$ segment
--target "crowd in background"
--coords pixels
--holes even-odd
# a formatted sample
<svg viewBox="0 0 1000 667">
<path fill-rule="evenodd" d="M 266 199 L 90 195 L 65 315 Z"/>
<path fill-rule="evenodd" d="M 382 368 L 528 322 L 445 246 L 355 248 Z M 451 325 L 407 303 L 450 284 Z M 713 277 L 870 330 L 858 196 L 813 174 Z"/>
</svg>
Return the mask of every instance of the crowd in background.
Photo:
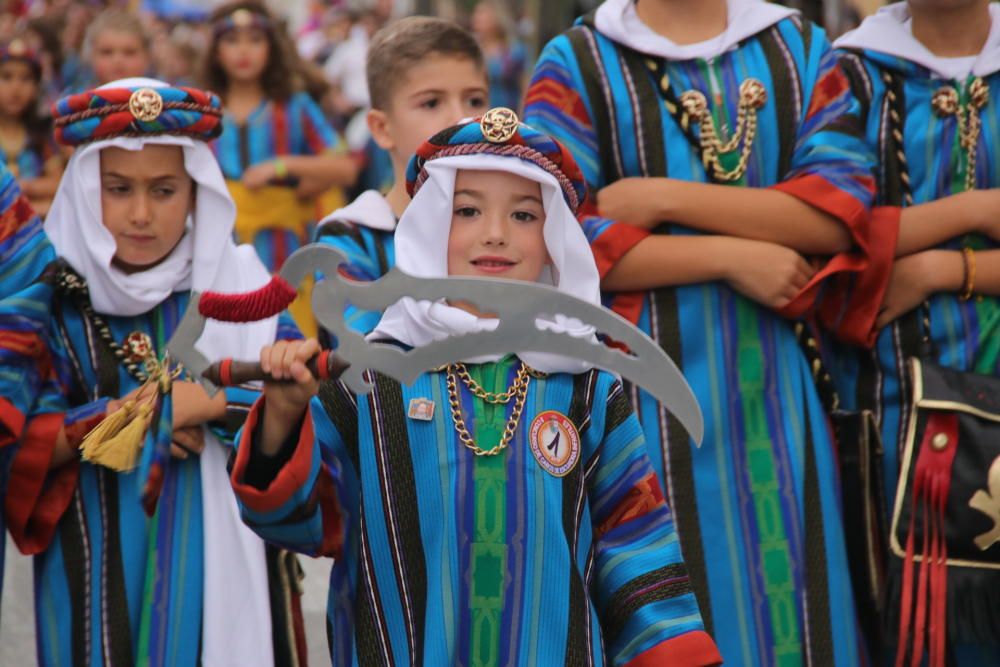
<svg viewBox="0 0 1000 667">
<path fill-rule="evenodd" d="M 935 245 L 900 240 L 895 250 L 892 242 L 866 237 L 869 222 L 881 219 L 867 212 L 876 188 L 882 189 L 887 176 L 874 186 L 864 140 L 860 130 L 851 126 L 856 114 L 846 112 L 849 87 L 856 95 L 860 82 L 880 81 L 860 68 L 844 75 L 833 56 L 811 59 L 811 50 L 821 39 L 821 29 L 793 20 L 801 34 L 790 29 L 783 16 L 770 22 L 794 33 L 787 43 L 807 46 L 785 52 L 765 40 L 754 54 L 758 77 L 774 76 L 776 83 L 770 90 L 756 77 L 743 81 L 754 86 L 735 85 L 730 65 L 710 65 L 721 53 L 740 50 L 752 39 L 765 39 L 745 25 L 746 36 L 729 34 L 696 43 L 698 48 L 714 55 L 695 55 L 671 42 L 659 70 L 654 60 L 627 61 L 638 52 L 624 24 L 609 26 L 621 29 L 603 49 L 594 47 L 594 61 L 575 62 L 585 50 L 568 38 L 554 44 L 548 40 L 570 25 L 552 18 L 582 15 L 600 3 L 595 0 L 567 0 L 557 3 L 544 0 L 466 0 L 434 3 L 400 0 L 308 0 L 266 3 L 271 11 L 261 7 L 261 0 L 236 0 L 225 4 L 176 1 L 86 2 L 28 0 L 6 3 L 0 18 L 0 159 L 17 179 L 33 210 L 45 217 L 69 161 L 65 180 L 71 182 L 80 153 L 69 163 L 72 153 L 93 139 L 81 119 L 84 102 L 100 98 L 100 87 L 114 81 L 133 87 L 144 85 L 140 77 L 153 77 L 174 86 L 212 90 L 222 132 L 205 141 L 215 160 L 207 160 L 214 170 L 216 160 L 236 209 L 234 233 L 237 242 L 252 245 L 267 271 L 276 272 L 296 249 L 311 241 L 354 244 L 361 259 L 379 270 L 354 278 L 377 279 L 393 264 L 392 233 L 411 199 L 401 196 L 404 169 L 413 147 L 403 146 L 401 123 L 384 137 L 379 134 L 386 124 L 387 94 L 371 81 L 395 81 L 392 73 L 371 58 L 387 40 L 383 29 L 401 17 L 433 7 L 438 13 L 468 29 L 460 45 L 421 53 L 412 60 L 432 67 L 439 56 L 452 59 L 473 73 L 473 86 L 462 90 L 461 110 L 476 115 L 491 108 L 506 107 L 523 113 L 529 124 L 564 140 L 598 195 L 601 217 L 593 216 L 584 228 L 602 274 L 602 287 L 615 295 L 615 310 L 632 308 L 635 322 L 660 343 L 670 336 L 657 328 L 661 312 L 685 310 L 677 331 L 684 330 L 686 354 L 706 340 L 731 335 L 728 328 L 707 316 L 703 332 L 696 317 L 735 304 L 733 319 L 741 328 L 730 332 L 740 341 L 738 358 L 727 358 L 717 366 L 735 371 L 716 376 L 712 349 L 704 353 L 714 365 L 709 370 L 691 362 L 685 371 L 701 380 L 710 378 L 697 387 L 706 393 L 711 386 L 713 401 L 698 396 L 709 415 L 710 428 L 718 428 L 716 443 L 743 442 L 738 436 L 726 435 L 726 429 L 746 419 L 746 443 L 782 451 L 789 440 L 788 450 L 797 456 L 801 438 L 809 452 L 819 438 L 818 450 L 824 452 L 831 434 L 819 411 L 831 411 L 805 375 L 800 378 L 785 369 L 766 380 L 754 368 L 790 368 L 798 373 L 803 365 L 801 342 L 816 348 L 820 343 L 809 341 L 771 311 L 783 311 L 782 316 L 799 317 L 792 309 L 800 295 L 816 298 L 817 264 L 808 256 L 832 256 L 830 276 L 840 271 L 862 273 L 858 268 L 843 269 L 841 240 L 828 241 L 831 218 L 851 229 L 849 245 L 878 250 L 885 299 L 857 281 L 843 291 L 851 296 L 838 311 L 866 316 L 875 310 L 864 300 L 869 298 L 878 310 L 877 329 L 885 333 L 892 321 L 938 291 L 963 304 L 972 298 L 976 279 L 975 253 L 992 251 L 993 245 L 949 249 L 951 268 L 961 266 L 962 284 L 945 288 L 935 287 L 918 296 L 904 292 L 908 284 L 901 270 L 921 266 L 911 261 Z M 648 249 L 658 242 L 727 240 L 724 267 L 707 278 L 701 260 L 688 267 L 680 250 L 668 260 L 659 255 L 645 264 L 629 264 L 631 275 L 607 270 L 623 257 L 608 258 L 630 243 Z M 778 5 L 792 5 L 835 37 L 852 28 L 882 3 L 844 0 L 791 0 L 762 6 L 769 12 L 794 13 Z M 715 133 L 717 121 L 730 133 L 726 120 L 694 115 L 691 93 L 699 88 L 693 81 L 703 74 L 694 68 L 670 70 L 674 61 L 683 62 L 696 58 L 726 74 L 703 77 L 715 86 L 716 106 L 728 95 L 739 102 L 728 149 Z M 804 551 L 794 557 L 823 563 L 807 575 L 821 577 L 824 595 L 834 591 L 849 599 L 845 565 L 832 557 L 844 550 L 835 532 L 828 532 L 826 544 L 806 534 Z M 807 479 L 803 487 L 817 495 L 805 513 L 823 510 L 823 525 L 839 531 L 837 499 L 830 482 L 835 476 L 833 459 L 819 461 L 803 458 Z M 729 465 L 727 451 L 714 462 L 703 457 L 696 475 L 660 467 L 655 470 L 662 480 L 677 475 L 670 485 L 686 483 L 688 475 L 704 493 L 728 492 L 728 483 L 714 478 Z M 654 453 L 671 447 L 665 409 L 637 390 L 632 396 Z M 658 212 L 640 215 L 636 211 L 660 200 L 690 202 L 689 210 L 673 213 L 669 219 L 705 233 L 686 238 L 649 233 L 663 218 Z M 721 559 L 706 534 L 703 550 L 695 522 L 699 510 L 681 496 L 675 507 L 674 486 L 668 486 L 671 506 L 688 533 L 700 559 Z M 757 125 L 756 111 L 784 94 L 783 101 L 793 101 L 791 80 L 816 98 L 799 110 L 803 117 L 789 115 L 792 103 L 781 105 L 780 126 Z M 372 225 L 361 219 L 338 220 L 329 212 L 372 203 L 371 191 L 377 191 L 377 213 L 387 219 Z M 861 645 L 850 622 L 839 626 L 849 614 L 825 620 L 833 629 L 820 645 Z M 655 300 L 626 302 L 635 290 L 659 291 L 679 285 L 687 306 Z M 289 310 L 299 329 L 309 337 L 320 335 L 308 304 L 300 299 Z M 735 609 L 732 618 L 751 618 L 750 613 L 724 598 L 714 600 L 718 635 L 736 635 L 721 629 L 731 620 L 721 610 Z M 974 338 L 996 323 L 993 301 L 980 308 L 984 326 L 970 326 L 969 341 L 997 348 L 986 333 L 981 342 Z M 766 227 L 767 217 L 794 223 L 782 226 L 777 238 L 743 236 L 752 226 Z M 765 568 L 746 565 L 748 579 L 759 571 L 775 578 L 767 584 L 780 588 L 778 579 L 793 571 L 793 566 Z M 750 186 L 727 188 L 724 204 L 716 182 L 699 183 L 701 163 L 712 176 Z M 953 178 L 955 189 L 976 190 L 975 151 L 971 152 L 965 178 Z M 758 143 L 795 140 L 761 157 L 762 152 L 749 159 L 756 133 Z M 839 370 L 841 375 L 859 383 L 866 377 L 852 364 L 857 358 L 853 351 Z M 613 120 L 621 109 L 635 109 L 636 117 L 616 128 L 601 127 L 605 116 Z M 659 137 L 660 119 L 665 126 L 683 128 L 685 133 L 697 122 L 700 142 L 680 133 Z M 714 510 L 736 512 L 737 499 L 702 503 L 705 518 Z M 785 638 L 789 654 L 813 651 L 814 636 L 801 641 Z M 627 72 L 598 91 L 593 72 L 617 72 L 616 66 Z M 658 144 L 671 156 L 670 178 L 657 178 L 666 167 L 660 156 L 647 164 L 647 154 L 657 154 Z M 725 585 L 705 574 L 708 566 L 703 564 L 696 586 L 723 591 Z M 691 275 L 649 278 L 657 268 L 679 266 Z M 980 283 L 994 285 L 987 261 L 996 255 L 981 254 Z M 819 177 L 811 172 L 828 168 L 837 188 L 817 187 Z M 644 82 L 647 67 L 650 71 L 647 94 L 643 98 L 630 77 L 637 73 Z M 66 117 L 71 116 L 78 136 L 56 143 L 56 136 L 70 131 Z M 955 112 L 961 133 L 981 126 Z M 779 482 L 767 482 L 768 503 L 780 497 Z M 973 61 L 954 63 L 946 57 L 943 62 L 965 68 L 966 79 L 973 73 Z M 672 99 L 671 81 L 687 91 L 676 104 Z M 971 213 L 973 199 L 954 193 L 955 200 Z M 702 151 L 687 161 L 674 158 L 689 148 Z M 864 337 L 875 340 L 875 322 L 865 322 Z M 709 305 L 707 284 L 724 295 Z M 741 156 L 732 156 L 742 134 L 747 144 Z M 416 130 L 419 123 L 408 123 L 409 133 L 420 134 L 420 143 L 430 135 Z M 770 471 L 771 462 L 761 460 L 751 472 Z M 763 413 L 772 402 L 781 402 L 782 413 Z M 905 162 L 900 179 L 904 191 L 910 184 Z M 975 147 L 978 136 L 969 141 L 963 136 L 959 148 Z M 579 91 L 585 91 L 594 108 L 584 108 Z M 610 168 L 612 153 L 618 161 L 618 178 Z M 970 91 L 970 100 L 960 99 L 971 109 L 978 103 Z M 445 104 L 430 96 L 419 105 Z M 922 214 L 918 205 L 907 210 L 911 218 Z M 681 175 L 674 162 L 697 173 Z M 792 600 L 792 584 L 780 594 Z M 58 219 L 58 200 L 48 220 Z M 780 290 L 765 290 L 781 278 Z M 654 467 L 666 465 L 667 457 L 655 460 Z M 798 517 L 791 517 L 787 526 L 798 527 Z M 783 266 L 790 267 L 791 278 L 783 278 Z M 933 108 L 937 113 L 941 95 L 935 95 Z M 877 109 L 868 99 L 865 114 Z M 878 137 L 893 136 L 889 131 L 877 130 Z M 623 55 L 612 56 L 612 42 Z M 898 204 L 887 197 L 883 208 Z M 773 199 L 736 199 L 746 195 Z M 769 611 L 777 617 L 782 610 L 776 606 Z M 982 366 L 997 363 L 995 354 Z M 489 91 L 481 87 L 484 72 Z M 848 399 L 861 391 L 844 392 Z M 403 97 L 399 85 L 392 94 Z M 887 105 L 897 98 L 887 93 Z M 776 349 L 782 354 L 764 359 Z M 987 121 L 985 133 L 995 132 Z M 653 257 L 639 252 L 631 257 Z M 843 261 L 862 262 L 856 256 Z M 709 170 L 712 154 L 717 162 Z M 914 41 L 912 31 L 903 36 Z M 668 186 L 688 188 L 668 191 Z M 812 632 L 806 622 L 802 632 Z M 701 291 L 686 289 L 698 284 Z M 427 71 L 414 67 L 409 73 Z M 531 92 L 525 93 L 531 76 Z M 349 310 L 346 320 L 357 315 Z M 623 99 L 619 110 L 612 108 Z"/>
<path fill-rule="evenodd" d="M 151 75 L 176 85 L 214 87 L 221 83 L 208 66 L 211 32 L 206 3 L 151 2 L 87 2 L 64 0 L 8 1 L 0 18 L 0 43 L 15 49 L 25 48 L 31 57 L 28 62 L 3 62 L 0 79 L 0 150 L 38 211 L 44 213 L 55 189 L 66 155 L 60 155 L 50 138 L 49 109 L 60 97 L 128 76 Z M 392 170 L 387 157 L 371 140 L 363 117 L 369 103 L 364 63 L 369 39 L 379 29 L 408 10 L 393 0 L 348 1 L 304 0 L 294 3 L 276 3 L 280 19 L 286 23 L 283 70 L 277 78 L 294 82 L 317 102 L 325 119 L 337 134 L 339 145 L 355 157 L 362 170 L 345 195 L 349 201 L 352 195 L 370 188 L 385 190 L 391 185 Z M 474 32 L 485 54 L 490 87 L 490 105 L 518 109 L 524 84 L 537 49 L 537 19 L 524 6 L 520 13 L 511 8 L 521 4 L 492 0 L 450 5 L 450 13 Z M 844 5 L 841 27 L 851 27 L 865 3 Z M 588 3 L 568 2 L 570 14 L 586 8 Z M 810 3 L 790 2 L 799 7 Z"/>
<path fill-rule="evenodd" d="M 192 8 L 177 7 L 177 3 L 77 2 L 59 1 L 9 2 L 0 17 L 0 43 L 16 50 L 27 49 L 26 61 L 5 61 L 0 70 L 0 144 L 5 162 L 12 168 L 36 208 L 43 214 L 55 189 L 66 155 L 60 155 L 50 138 L 49 108 L 61 97 L 129 76 L 151 75 L 177 85 L 215 87 L 225 82 L 213 74 L 210 62 L 211 33 L 204 2 Z M 317 102 L 324 118 L 338 138 L 339 147 L 354 156 L 362 169 L 346 196 L 371 188 L 384 189 L 391 185 L 392 171 L 387 158 L 371 141 L 363 116 L 369 103 L 364 61 L 370 37 L 400 13 L 392 0 L 364 2 L 304 2 L 278 3 L 279 19 L 286 22 L 285 43 L 278 45 L 282 64 L 274 79 L 291 82 Z M 514 15 L 506 2 L 482 0 L 469 7 L 462 18 L 477 36 L 487 57 L 492 106 L 518 107 L 529 61 L 525 40 L 534 31 L 531 18 Z M 290 10 L 299 18 L 294 26 L 283 13 Z"/>
</svg>

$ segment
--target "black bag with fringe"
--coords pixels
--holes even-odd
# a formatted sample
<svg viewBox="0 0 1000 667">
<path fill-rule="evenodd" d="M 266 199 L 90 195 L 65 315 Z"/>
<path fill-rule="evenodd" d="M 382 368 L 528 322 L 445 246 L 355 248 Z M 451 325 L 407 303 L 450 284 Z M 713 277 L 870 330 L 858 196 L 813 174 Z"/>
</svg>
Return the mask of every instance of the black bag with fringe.
<svg viewBox="0 0 1000 667">
<path fill-rule="evenodd" d="M 909 363 L 912 394 L 890 534 L 890 549 L 903 562 L 893 575 L 893 596 L 899 602 L 897 666 L 908 655 L 920 655 L 926 649 L 930 667 L 946 664 L 947 645 L 953 642 L 1000 643 L 1000 437 L 1000 378 L 948 369 L 913 357 Z"/>
</svg>

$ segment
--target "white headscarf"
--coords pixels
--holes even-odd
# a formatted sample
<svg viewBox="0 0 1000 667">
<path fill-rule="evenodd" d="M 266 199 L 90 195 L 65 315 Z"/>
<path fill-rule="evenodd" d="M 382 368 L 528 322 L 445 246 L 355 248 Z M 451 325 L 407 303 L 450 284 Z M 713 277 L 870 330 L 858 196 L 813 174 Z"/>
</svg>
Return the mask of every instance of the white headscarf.
<svg viewBox="0 0 1000 667">
<path fill-rule="evenodd" d="M 963 59 L 945 58 L 935 55 L 914 36 L 912 30 L 912 19 L 906 2 L 899 2 L 880 9 L 876 14 L 865 19 L 859 28 L 846 34 L 835 42 L 834 47 L 845 49 L 851 48 L 869 50 L 904 59 L 926 68 L 939 78 L 947 79 L 962 78 L 967 75 L 956 71 L 954 67 L 955 61 Z M 991 29 L 980 55 L 972 59 L 970 70 L 973 75 L 986 77 L 1000 70 L 1000 6 L 990 2 Z"/>
<path fill-rule="evenodd" d="M 684 61 L 699 58 L 710 60 L 719 56 L 733 48 L 743 40 L 757 34 L 790 16 L 797 14 L 796 10 L 761 0 L 727 0 L 728 15 L 727 28 L 716 37 L 696 44 L 679 45 L 654 31 L 641 20 L 636 10 L 636 0 L 605 0 L 595 13 L 595 26 L 598 31 L 613 41 L 642 53 L 670 60 Z"/>
<path fill-rule="evenodd" d="M 264 286 L 271 278 L 251 246 L 236 246 L 232 239 L 236 210 L 215 157 L 204 142 L 187 137 L 165 136 L 121 137 L 93 142 L 77 150 L 69 161 L 43 228 L 57 251 L 88 283 L 91 302 L 97 312 L 113 316 L 131 316 L 149 312 L 175 292 L 184 290 L 244 292 Z M 203 500 L 205 588 L 203 613 L 202 660 L 206 665 L 273 665 L 269 596 L 264 543 L 243 524 L 228 479 L 225 447 L 205 428 L 206 447 L 200 459 Z M 186 171 L 197 184 L 196 202 L 183 239 L 166 259 L 151 269 L 127 275 L 111 263 L 116 251 L 115 239 L 102 223 L 100 151 L 111 146 L 137 152 L 147 145 L 172 145 L 182 147 Z M 275 340 L 277 318 L 248 326 L 209 322 L 196 347 L 210 359 L 226 356 L 249 360 L 258 358 L 261 347 Z M 151 79 L 135 78 L 108 83 L 104 88 L 166 87 L 165 83 Z"/>
<path fill-rule="evenodd" d="M 456 174 L 460 170 L 492 170 L 512 173 L 540 184 L 545 215 L 543 235 L 552 264 L 538 281 L 555 286 L 558 290 L 594 304 L 600 305 L 599 276 L 592 252 L 581 227 L 566 202 L 556 179 L 540 167 L 517 158 L 484 154 L 440 158 L 426 163 L 427 178 L 401 218 L 394 237 L 397 263 L 400 269 L 416 277 L 438 278 L 447 276 L 447 250 L 452 216 Z M 495 328 L 499 325 L 498 319 L 478 317 L 444 302 L 417 301 L 407 298 L 389 307 L 369 339 L 393 339 L 416 348 L 449 337 Z M 525 363 L 542 372 L 580 373 L 592 368 L 592 364 L 572 358 L 550 354 L 525 352 L 517 354 Z M 578 320 L 557 315 L 553 320 L 536 319 L 536 326 L 577 337 L 593 338 L 594 329 Z M 465 360 L 474 363 L 496 361 L 498 355 Z"/>
</svg>

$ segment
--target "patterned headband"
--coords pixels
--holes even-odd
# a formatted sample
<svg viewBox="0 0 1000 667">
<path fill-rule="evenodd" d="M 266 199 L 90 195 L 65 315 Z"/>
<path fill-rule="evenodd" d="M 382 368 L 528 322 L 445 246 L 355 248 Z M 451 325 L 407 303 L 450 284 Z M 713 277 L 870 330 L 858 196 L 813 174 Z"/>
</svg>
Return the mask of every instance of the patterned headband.
<svg viewBox="0 0 1000 667">
<path fill-rule="evenodd" d="M 265 15 L 246 8 L 239 8 L 215 22 L 213 26 L 213 34 L 217 36 L 238 28 L 257 28 L 269 32 L 274 29 L 273 22 Z"/>
<path fill-rule="evenodd" d="M 11 60 L 20 60 L 26 62 L 34 68 L 37 77 L 41 75 L 41 61 L 38 53 L 30 48 L 25 42 L 19 39 L 13 39 L 0 47 L 0 62 L 5 62 Z"/>
<path fill-rule="evenodd" d="M 575 161 L 567 149 L 552 137 L 519 122 L 517 115 L 510 109 L 499 107 L 487 111 L 481 118 L 454 126 L 435 135 L 419 148 L 409 164 L 407 174 L 407 189 L 411 196 L 415 195 L 427 178 L 426 163 L 440 158 L 466 155 L 489 154 L 520 159 L 536 165 L 555 177 L 571 210 L 575 215 L 586 196 L 586 183 Z"/>
<path fill-rule="evenodd" d="M 146 136 L 165 135 L 186 136 L 205 141 L 213 139 L 222 132 L 222 109 L 220 99 L 212 93 L 192 88 L 164 88 L 138 87 L 96 89 L 61 99 L 52 107 L 56 140 L 61 144 L 74 146 L 93 141 L 122 136 Z"/>
</svg>

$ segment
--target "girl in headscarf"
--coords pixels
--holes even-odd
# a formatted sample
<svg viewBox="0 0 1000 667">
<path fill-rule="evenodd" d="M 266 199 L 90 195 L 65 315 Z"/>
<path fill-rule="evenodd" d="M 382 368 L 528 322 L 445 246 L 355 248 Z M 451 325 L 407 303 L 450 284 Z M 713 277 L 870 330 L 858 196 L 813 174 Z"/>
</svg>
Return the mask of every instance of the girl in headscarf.
<svg viewBox="0 0 1000 667">
<path fill-rule="evenodd" d="M 617 378 L 577 359 L 537 353 L 469 359 L 424 374 L 408 387 L 373 373 L 373 393 L 356 397 L 338 382 L 319 386 L 301 362 L 319 350 L 315 340 L 265 348 L 260 355 L 263 366 L 295 383 L 269 384 L 242 431 L 232 477 L 247 522 L 262 535 L 308 553 L 334 557 L 328 613 L 334 665 L 422 664 L 521 665 L 708 665 L 721 661 L 710 637 L 705 633 L 680 555 L 671 515 L 644 449 L 640 428 Z M 506 136 L 490 134 L 488 121 L 468 122 L 443 131 L 419 148 L 407 174 L 412 199 L 396 230 L 398 267 L 417 277 L 472 276 L 539 282 L 598 305 L 598 271 L 574 213 L 585 192 L 578 168 L 560 144 L 514 119 Z M 496 317 L 465 303 L 402 301 L 390 307 L 370 338 L 410 347 L 498 326 Z M 594 329 L 556 314 L 538 325 L 579 338 L 593 339 Z"/>
<path fill-rule="evenodd" d="M 305 68 L 289 44 L 283 28 L 263 4 L 254 0 L 240 0 L 219 6 L 211 16 L 212 37 L 208 48 L 204 84 L 221 94 L 225 108 L 223 123 L 227 131 L 213 146 L 238 209 L 235 231 L 240 243 L 252 243 L 269 270 L 279 271 L 286 258 L 311 237 L 312 225 L 326 213 L 345 204 L 341 188 L 352 185 L 359 171 L 355 160 L 343 150 L 338 136 L 306 89 Z M 306 303 L 300 300 L 290 309 L 305 331 L 316 331 Z"/>
<path fill-rule="evenodd" d="M 231 438 L 255 393 L 235 388 L 210 398 L 202 387 L 164 358 L 165 346 L 183 314 L 192 291 L 241 291 L 265 285 L 270 276 L 252 249 L 231 242 L 235 208 L 207 142 L 221 129 L 221 105 L 215 96 L 198 90 L 171 88 L 155 80 L 129 79 L 61 100 L 56 107 L 57 140 L 76 147 L 43 229 L 60 259 L 49 266 L 38 281 L 0 304 L 0 341 L 21 341 L 22 355 L 11 360 L 0 380 L 4 421 L 18 437 L 4 506 L 9 530 L 21 551 L 36 555 L 35 600 L 40 665 L 285 665 L 294 655 L 298 638 L 292 633 L 294 600 L 277 582 L 290 574 L 278 569 L 278 557 L 242 525 L 227 482 L 226 463 Z M 297 334 L 288 320 L 274 318 L 240 330 L 211 324 L 197 344 L 207 355 L 253 356 L 262 344 Z M 93 428 L 108 435 L 81 459 L 80 446 Z"/>
</svg>

